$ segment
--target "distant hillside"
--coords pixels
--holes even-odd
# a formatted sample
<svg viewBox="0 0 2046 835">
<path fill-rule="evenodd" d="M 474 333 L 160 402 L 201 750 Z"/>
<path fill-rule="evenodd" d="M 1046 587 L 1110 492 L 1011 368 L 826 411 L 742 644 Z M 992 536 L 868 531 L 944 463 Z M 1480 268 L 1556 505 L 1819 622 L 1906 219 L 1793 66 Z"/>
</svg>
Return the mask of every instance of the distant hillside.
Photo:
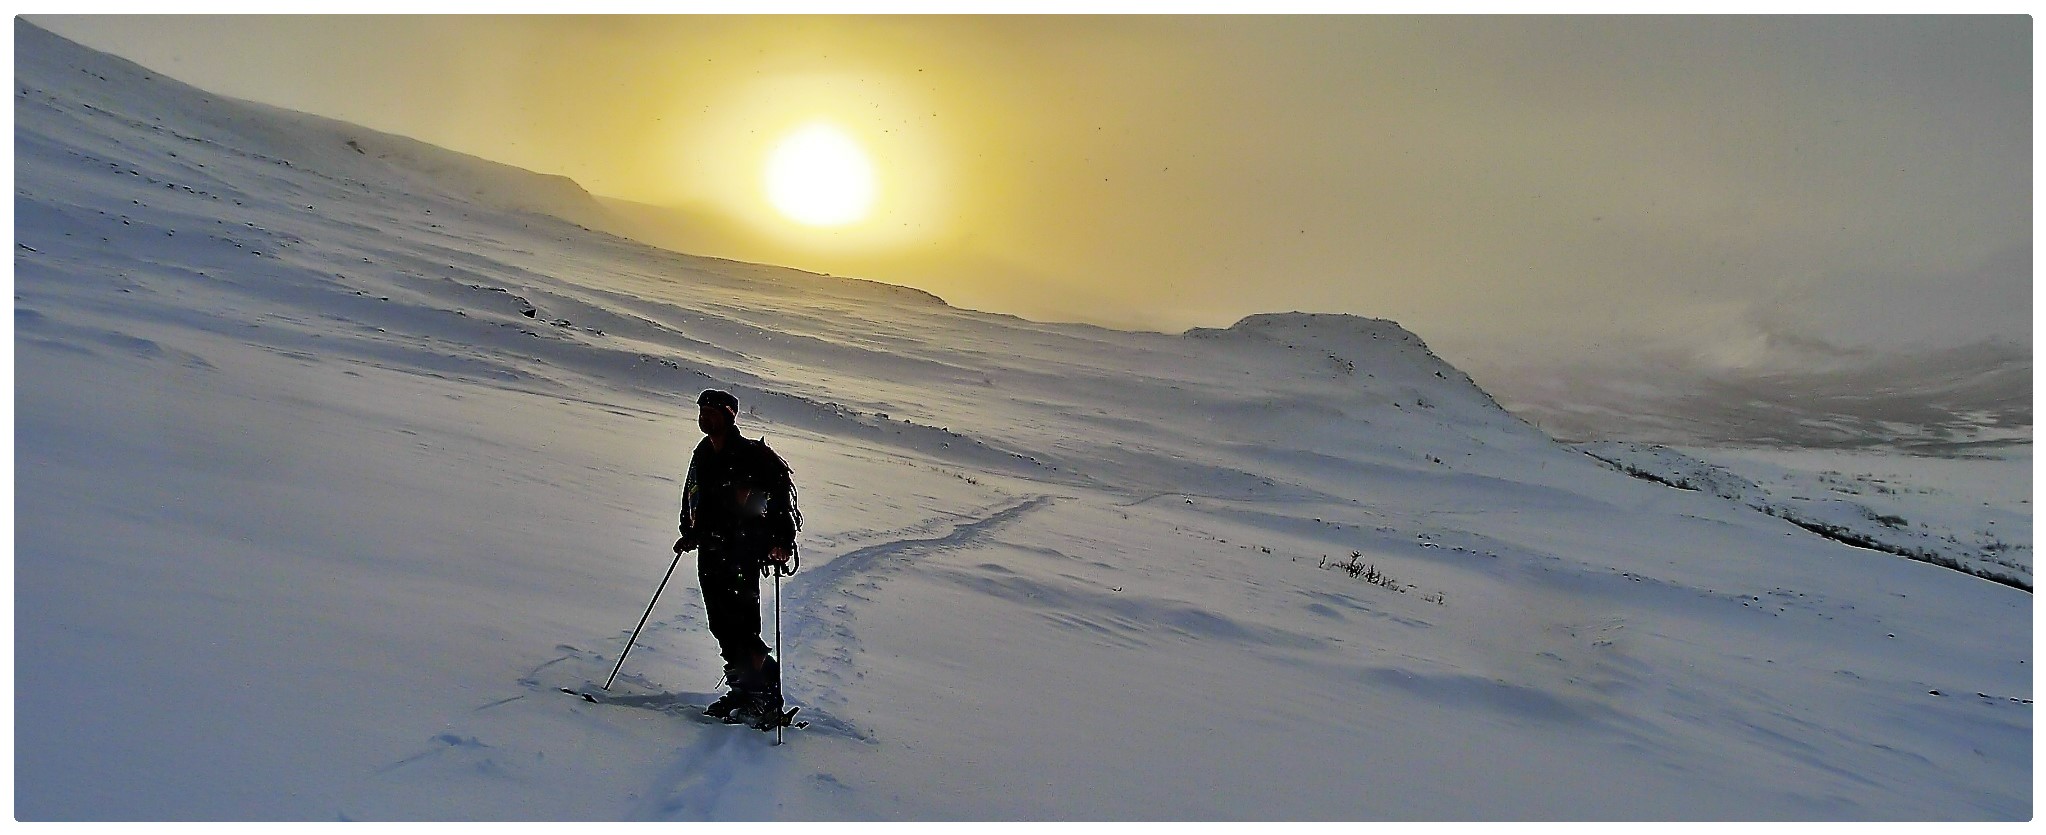
<svg viewBox="0 0 2046 835">
<path fill-rule="evenodd" d="M 200 147 L 229 144 L 242 153 L 283 168 L 313 169 L 330 178 L 362 186 L 358 180 L 372 178 L 505 210 L 547 215 L 595 230 L 618 234 L 619 221 L 570 177 L 538 173 L 333 119 L 210 93 L 115 56 L 83 50 L 53 34 L 18 20 L 14 30 L 17 55 L 34 57 L 16 64 L 17 108 L 30 107 L 33 95 L 77 79 L 85 82 L 83 106 L 142 129 Z"/>
<path fill-rule="evenodd" d="M 1913 355 L 1865 357 L 1825 371 L 1712 372 L 1666 360 L 1636 367 L 1619 362 L 1605 367 L 1558 370 L 1530 368 L 1484 370 L 1504 404 L 1552 434 L 1568 440 L 1623 440 L 1683 445 L 1750 445 L 1896 449 L 1931 454 L 1964 454 L 1970 449 L 2031 440 L 2032 362 L 2028 348 L 1991 342 Z"/>
<path fill-rule="evenodd" d="M 595 200 L 619 221 L 619 228 L 627 236 L 654 246 L 678 252 L 727 258 L 731 254 L 721 251 L 731 241 L 744 239 L 748 233 L 738 224 L 711 210 L 658 206 L 615 198 L 599 196 Z"/>
</svg>

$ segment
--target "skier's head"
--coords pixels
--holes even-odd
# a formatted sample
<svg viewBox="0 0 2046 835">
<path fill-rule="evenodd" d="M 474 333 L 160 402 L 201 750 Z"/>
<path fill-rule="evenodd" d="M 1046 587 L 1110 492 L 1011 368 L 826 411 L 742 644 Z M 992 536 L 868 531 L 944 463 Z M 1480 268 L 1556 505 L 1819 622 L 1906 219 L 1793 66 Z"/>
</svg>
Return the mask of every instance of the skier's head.
<svg viewBox="0 0 2046 835">
<path fill-rule="evenodd" d="M 730 432 L 735 425 L 738 400 L 734 395 L 720 390 L 710 389 L 702 391 L 697 401 L 700 408 L 698 419 L 699 427 L 707 436 L 722 436 Z"/>
</svg>

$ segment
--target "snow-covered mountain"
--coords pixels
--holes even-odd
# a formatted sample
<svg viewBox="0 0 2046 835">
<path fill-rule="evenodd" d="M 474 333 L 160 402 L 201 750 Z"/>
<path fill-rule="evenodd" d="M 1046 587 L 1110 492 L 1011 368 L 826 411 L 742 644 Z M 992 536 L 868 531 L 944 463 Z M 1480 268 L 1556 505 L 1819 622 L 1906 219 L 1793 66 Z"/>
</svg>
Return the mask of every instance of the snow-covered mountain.
<svg viewBox="0 0 2046 835">
<path fill-rule="evenodd" d="M 1348 316 L 1275 314 L 1181 335 L 1124 332 L 957 310 L 918 290 L 663 251 L 611 234 L 602 206 L 568 183 L 335 122 L 221 98 L 16 22 L 16 816 L 20 819 L 2027 819 L 2031 816 L 2031 596 L 1961 573 L 1837 543 L 1732 501 L 1632 479 L 1524 424 L 1396 323 Z M 789 697 L 813 723 L 777 748 L 762 734 L 692 719 L 720 675 L 686 556 L 604 705 L 559 693 L 603 681 L 669 562 L 679 478 L 695 440 L 693 395 L 711 385 L 739 394 L 744 432 L 765 435 L 795 466 L 806 518 L 802 572 L 777 587 Z"/>
</svg>

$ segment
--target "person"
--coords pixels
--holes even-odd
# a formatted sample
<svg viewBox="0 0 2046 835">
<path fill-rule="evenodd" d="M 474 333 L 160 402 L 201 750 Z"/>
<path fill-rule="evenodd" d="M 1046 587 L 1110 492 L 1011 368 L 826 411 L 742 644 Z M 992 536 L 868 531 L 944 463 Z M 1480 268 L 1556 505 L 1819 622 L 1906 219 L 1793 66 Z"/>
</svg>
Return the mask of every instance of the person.
<svg viewBox="0 0 2046 835">
<path fill-rule="evenodd" d="M 760 636 L 759 582 L 763 567 L 786 575 L 796 552 L 795 534 L 801 523 L 790 467 L 761 439 L 745 439 L 737 429 L 738 398 L 715 388 L 699 394 L 698 426 L 705 436 L 693 452 L 683 490 L 677 553 L 698 550 L 698 573 L 710 630 L 719 644 L 729 691 L 703 710 L 705 714 L 735 722 L 757 723 L 781 715 L 783 705 L 778 662 Z"/>
</svg>

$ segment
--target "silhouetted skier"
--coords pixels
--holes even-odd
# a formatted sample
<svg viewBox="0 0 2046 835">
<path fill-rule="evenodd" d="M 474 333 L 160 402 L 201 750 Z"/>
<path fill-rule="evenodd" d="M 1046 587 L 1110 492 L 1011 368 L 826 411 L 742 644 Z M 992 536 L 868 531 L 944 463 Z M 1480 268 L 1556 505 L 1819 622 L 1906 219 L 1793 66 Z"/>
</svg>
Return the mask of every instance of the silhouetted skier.
<svg viewBox="0 0 2046 835">
<path fill-rule="evenodd" d="M 800 520 L 789 465 L 762 440 L 745 439 L 736 429 L 737 399 L 731 393 L 708 389 L 700 394 L 698 424 L 705 437 L 694 450 L 683 490 L 677 554 L 699 548 L 698 569 L 710 630 L 719 643 L 730 691 L 707 707 L 704 713 L 733 721 L 760 722 L 779 715 L 783 705 L 778 663 L 760 637 L 759 581 L 763 567 L 788 574 Z"/>
</svg>

